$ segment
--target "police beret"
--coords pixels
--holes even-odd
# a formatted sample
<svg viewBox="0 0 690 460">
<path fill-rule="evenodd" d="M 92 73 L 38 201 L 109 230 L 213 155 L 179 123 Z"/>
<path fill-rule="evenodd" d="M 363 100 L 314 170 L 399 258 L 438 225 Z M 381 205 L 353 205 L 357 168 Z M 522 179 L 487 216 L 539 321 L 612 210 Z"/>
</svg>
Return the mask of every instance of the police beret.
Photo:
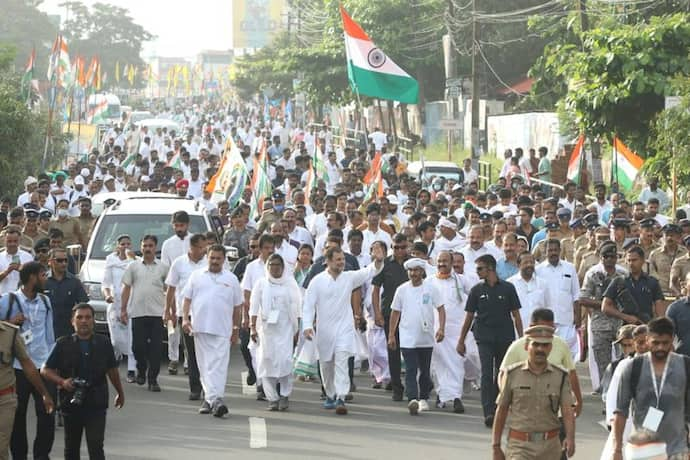
<svg viewBox="0 0 690 460">
<path fill-rule="evenodd" d="M 662 231 L 665 233 L 682 233 L 682 230 L 680 226 L 675 224 L 667 224 L 662 227 Z"/>
</svg>

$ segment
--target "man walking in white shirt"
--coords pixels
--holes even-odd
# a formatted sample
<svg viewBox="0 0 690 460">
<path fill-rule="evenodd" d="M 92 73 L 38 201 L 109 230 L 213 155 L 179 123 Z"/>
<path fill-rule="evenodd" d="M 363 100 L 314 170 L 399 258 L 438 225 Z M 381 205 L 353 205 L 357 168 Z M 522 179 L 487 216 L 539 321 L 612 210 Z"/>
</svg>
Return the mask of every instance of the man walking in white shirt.
<svg viewBox="0 0 690 460">
<path fill-rule="evenodd" d="M 342 415 L 348 414 L 344 400 L 350 389 L 350 381 L 348 371 L 348 360 L 356 351 L 356 333 L 351 303 L 351 292 L 382 270 L 385 253 L 381 245 L 375 244 L 371 251 L 374 263 L 363 269 L 345 272 L 345 256 L 341 248 L 330 248 L 325 253 L 327 270 L 314 277 L 306 292 L 303 316 L 303 332 L 306 339 L 316 341 L 323 384 L 327 395 L 324 408 L 335 409 L 337 414 Z"/>
<path fill-rule="evenodd" d="M 193 334 L 195 348 L 201 383 L 204 391 L 204 401 L 198 412 L 202 414 L 212 413 L 216 418 L 222 418 L 229 411 L 223 400 L 227 378 L 231 344 L 237 341 L 243 301 L 241 288 L 235 275 L 224 267 L 226 252 L 224 246 L 215 244 L 207 250 L 208 267 L 192 273 L 184 290 L 183 313 L 183 328 L 186 334 Z"/>
<path fill-rule="evenodd" d="M 546 303 L 545 307 L 550 309 L 554 312 L 556 327 L 556 334 L 566 341 L 571 351 L 574 361 L 579 361 L 579 342 L 577 332 L 577 326 L 580 322 L 579 290 L 580 292 L 579 280 L 574 265 L 560 258 L 561 248 L 560 240 L 551 239 L 546 242 L 547 260 L 539 264 L 536 269 L 537 276 L 542 279 L 546 287 Z"/>
<path fill-rule="evenodd" d="M 543 281 L 535 275 L 535 260 L 533 255 L 526 251 L 518 255 L 518 261 L 519 273 L 518 273 L 507 279 L 507 281 L 513 284 L 517 292 L 521 304 L 520 315 L 522 320 L 522 324 L 530 324 L 532 312 L 537 309 L 546 307 L 546 287 Z"/>
</svg>

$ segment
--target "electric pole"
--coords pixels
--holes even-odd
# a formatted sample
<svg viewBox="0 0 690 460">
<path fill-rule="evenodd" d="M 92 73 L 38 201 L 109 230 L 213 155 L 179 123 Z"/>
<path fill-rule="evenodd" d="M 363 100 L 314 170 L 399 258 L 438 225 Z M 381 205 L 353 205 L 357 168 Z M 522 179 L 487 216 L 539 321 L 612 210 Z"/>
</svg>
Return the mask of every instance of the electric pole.
<svg viewBox="0 0 690 460">
<path fill-rule="evenodd" d="M 473 167 L 477 170 L 480 150 L 479 141 L 479 123 L 480 101 L 479 70 L 480 63 L 479 60 L 479 44 L 480 32 L 476 12 L 476 0 L 472 0 L 472 69 L 471 114 L 471 131 L 470 135 L 471 143 L 471 151 Z"/>
</svg>

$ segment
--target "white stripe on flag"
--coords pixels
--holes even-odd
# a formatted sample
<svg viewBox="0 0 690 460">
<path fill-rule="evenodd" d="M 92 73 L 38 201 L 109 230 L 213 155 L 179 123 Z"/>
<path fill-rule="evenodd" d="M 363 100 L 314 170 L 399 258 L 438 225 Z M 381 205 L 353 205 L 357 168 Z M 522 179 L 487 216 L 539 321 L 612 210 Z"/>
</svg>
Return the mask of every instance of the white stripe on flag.
<svg viewBox="0 0 690 460">
<path fill-rule="evenodd" d="M 374 72 L 396 75 L 404 77 L 411 77 L 409 75 L 387 56 L 383 65 L 379 67 L 372 67 L 369 63 L 369 55 L 371 51 L 376 48 L 373 42 L 354 38 L 346 35 L 345 37 L 346 43 L 346 47 L 353 65 L 362 69 Z M 379 49 L 378 53 L 384 53 Z"/>
</svg>

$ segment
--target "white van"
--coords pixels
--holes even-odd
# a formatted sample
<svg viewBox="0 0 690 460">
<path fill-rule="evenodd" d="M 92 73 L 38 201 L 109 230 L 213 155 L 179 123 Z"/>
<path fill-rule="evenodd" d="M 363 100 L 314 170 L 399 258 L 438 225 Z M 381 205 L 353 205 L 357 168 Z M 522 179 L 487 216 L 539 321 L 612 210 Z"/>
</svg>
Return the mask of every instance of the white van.
<svg viewBox="0 0 690 460">
<path fill-rule="evenodd" d="M 122 113 L 120 99 L 114 94 L 106 93 L 108 94 L 94 94 L 89 96 L 87 100 L 87 113 L 91 113 L 94 109 L 105 102 L 107 106 L 106 112 L 100 117 L 105 121 L 113 123 L 117 123 L 121 121 L 121 117 Z"/>
<path fill-rule="evenodd" d="M 107 332 L 107 306 L 101 288 L 104 275 L 105 261 L 106 257 L 113 252 L 117 244 L 116 239 L 119 235 L 126 234 L 131 237 L 133 251 L 140 256 L 140 242 L 143 236 L 148 234 L 155 235 L 158 240 L 158 257 L 163 242 L 174 234 L 171 223 L 172 215 L 178 211 L 186 211 L 190 217 L 190 233 L 199 233 L 211 231 L 218 233 L 222 231 L 218 220 L 208 214 L 205 207 L 196 201 L 165 194 L 155 197 L 146 194 L 142 196 L 131 194 L 103 210 L 94 227 L 79 274 L 96 313 L 96 324 L 98 332 Z"/>
</svg>

